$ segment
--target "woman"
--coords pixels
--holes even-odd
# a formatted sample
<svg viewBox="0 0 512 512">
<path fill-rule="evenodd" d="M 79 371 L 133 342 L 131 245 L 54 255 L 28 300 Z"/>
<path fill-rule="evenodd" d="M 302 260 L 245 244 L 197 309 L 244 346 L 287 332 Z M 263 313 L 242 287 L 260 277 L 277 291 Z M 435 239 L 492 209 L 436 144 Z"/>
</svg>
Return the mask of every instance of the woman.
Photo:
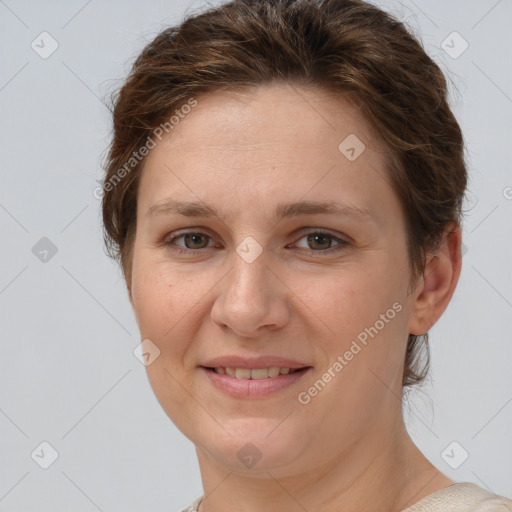
<svg viewBox="0 0 512 512">
<path fill-rule="evenodd" d="M 356 0 L 246 0 L 231 2 L 188 18 L 179 26 L 166 29 L 142 51 L 114 102 L 114 131 L 107 162 L 103 202 L 104 235 L 111 255 L 120 261 L 140 331 L 149 380 L 159 402 L 172 421 L 195 444 L 205 492 L 187 511 L 371 511 L 512 510 L 512 501 L 469 483 L 456 483 L 434 467 L 416 447 L 405 429 L 401 406 L 402 390 L 424 379 L 427 334 L 449 304 L 461 271 L 461 209 L 467 182 L 463 137 L 447 102 L 446 82 L 440 70 L 401 23 L 372 5 Z"/>
</svg>

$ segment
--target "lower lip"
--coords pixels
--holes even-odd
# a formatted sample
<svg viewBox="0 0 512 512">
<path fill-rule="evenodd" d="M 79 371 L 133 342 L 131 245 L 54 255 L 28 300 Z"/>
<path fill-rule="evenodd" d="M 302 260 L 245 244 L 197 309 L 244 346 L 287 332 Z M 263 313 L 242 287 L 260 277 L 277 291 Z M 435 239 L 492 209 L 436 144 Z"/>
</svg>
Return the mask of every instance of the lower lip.
<svg viewBox="0 0 512 512">
<path fill-rule="evenodd" d="M 241 379 L 217 373 L 213 370 L 202 367 L 200 369 L 205 373 L 215 387 L 234 397 L 241 398 L 247 398 L 266 397 L 295 383 L 312 368 L 308 367 L 289 374 L 261 379 Z"/>
</svg>

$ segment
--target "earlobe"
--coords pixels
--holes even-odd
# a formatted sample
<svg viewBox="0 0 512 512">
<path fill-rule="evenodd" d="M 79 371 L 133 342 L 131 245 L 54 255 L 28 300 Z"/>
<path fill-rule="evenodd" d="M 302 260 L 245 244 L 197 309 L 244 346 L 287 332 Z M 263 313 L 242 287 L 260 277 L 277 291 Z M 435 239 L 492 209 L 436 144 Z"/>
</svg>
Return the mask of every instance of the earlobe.
<svg viewBox="0 0 512 512">
<path fill-rule="evenodd" d="M 419 281 L 414 294 L 415 298 L 412 307 L 412 312 L 409 327 L 409 333 L 418 335 L 425 334 L 439 319 L 447 307 L 454 293 L 461 272 L 461 242 L 462 238 L 460 228 L 451 226 L 445 230 L 442 242 L 437 250 L 429 254 L 423 275 Z"/>
</svg>

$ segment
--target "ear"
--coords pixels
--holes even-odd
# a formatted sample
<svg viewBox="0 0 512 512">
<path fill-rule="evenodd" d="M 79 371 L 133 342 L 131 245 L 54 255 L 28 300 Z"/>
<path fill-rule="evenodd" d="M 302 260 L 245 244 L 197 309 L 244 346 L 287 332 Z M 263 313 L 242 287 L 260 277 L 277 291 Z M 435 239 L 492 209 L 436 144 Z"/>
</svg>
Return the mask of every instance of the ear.
<svg viewBox="0 0 512 512">
<path fill-rule="evenodd" d="M 428 255 L 427 262 L 423 274 L 419 280 L 413 293 L 414 299 L 412 305 L 409 327 L 409 333 L 417 335 L 425 334 L 439 319 L 447 307 L 455 290 L 461 272 L 461 252 L 462 234 L 459 226 L 450 223 L 443 235 L 442 241 L 438 249 Z"/>
</svg>

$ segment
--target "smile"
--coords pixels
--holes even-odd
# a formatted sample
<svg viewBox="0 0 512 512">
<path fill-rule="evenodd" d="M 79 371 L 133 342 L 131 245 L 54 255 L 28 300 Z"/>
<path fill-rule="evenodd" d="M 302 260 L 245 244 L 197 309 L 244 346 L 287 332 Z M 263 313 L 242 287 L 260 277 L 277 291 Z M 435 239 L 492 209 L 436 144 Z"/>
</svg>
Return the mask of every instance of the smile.
<svg viewBox="0 0 512 512">
<path fill-rule="evenodd" d="M 252 368 L 254 369 L 243 368 L 223 367 L 198 367 L 205 374 L 209 381 L 216 389 L 233 398 L 241 398 L 245 399 L 256 398 L 263 398 L 268 397 L 293 386 L 301 378 L 313 368 L 310 366 L 306 367 L 293 369 L 286 367 Z"/>
<path fill-rule="evenodd" d="M 274 367 L 254 369 L 243 368 L 217 367 L 212 369 L 218 374 L 226 375 L 240 379 L 264 379 L 276 377 L 279 375 L 286 375 L 298 371 L 298 369 L 291 369 L 287 367 Z"/>
</svg>

